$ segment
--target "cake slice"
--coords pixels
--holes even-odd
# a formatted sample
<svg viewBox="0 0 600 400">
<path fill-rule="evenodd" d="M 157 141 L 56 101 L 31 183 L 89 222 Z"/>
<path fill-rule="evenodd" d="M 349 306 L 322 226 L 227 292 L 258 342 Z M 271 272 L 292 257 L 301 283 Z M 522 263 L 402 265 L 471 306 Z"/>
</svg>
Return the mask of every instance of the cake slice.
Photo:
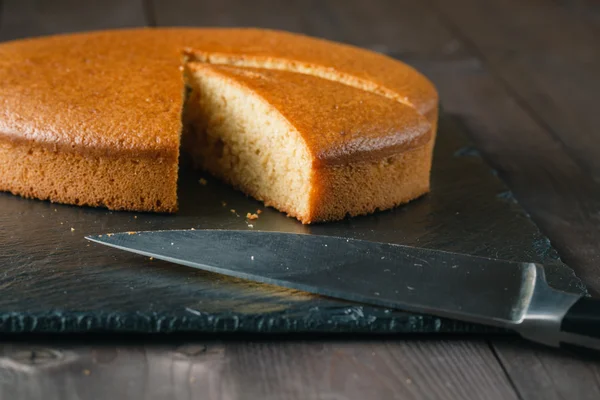
<svg viewBox="0 0 600 400">
<path fill-rule="evenodd" d="M 191 62 L 186 65 L 186 79 L 191 91 L 185 104 L 184 123 L 187 132 L 183 140 L 183 149 L 190 154 L 199 166 L 252 196 L 306 223 L 341 219 L 348 215 L 361 215 L 405 203 L 427 192 L 429 188 L 430 159 L 432 135 L 428 121 L 411 107 L 386 97 L 333 81 L 309 75 L 287 71 L 237 67 Z"/>
</svg>

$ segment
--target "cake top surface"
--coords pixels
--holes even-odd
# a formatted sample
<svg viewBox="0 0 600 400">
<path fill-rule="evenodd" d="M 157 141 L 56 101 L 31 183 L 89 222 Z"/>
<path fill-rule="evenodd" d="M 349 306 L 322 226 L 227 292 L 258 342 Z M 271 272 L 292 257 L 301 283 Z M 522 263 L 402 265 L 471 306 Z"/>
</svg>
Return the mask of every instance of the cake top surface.
<svg viewBox="0 0 600 400">
<path fill-rule="evenodd" d="M 437 93 L 429 81 L 411 67 L 382 55 L 353 47 L 290 33 L 246 28 L 234 29 L 174 29 L 134 29 L 63 35 L 9 42 L 0 45 L 0 135 L 15 141 L 23 140 L 46 144 L 52 148 L 79 148 L 83 151 L 117 154 L 121 151 L 136 154 L 176 158 L 178 154 L 184 88 L 182 67 L 184 51 L 189 55 L 225 55 L 236 60 L 281 61 L 309 66 L 369 83 L 374 90 L 412 105 L 424 115 L 437 107 Z"/>
<path fill-rule="evenodd" d="M 256 96 L 278 111 L 302 136 L 313 159 L 318 164 L 334 164 L 349 161 L 376 159 L 421 146 L 431 139 L 430 125 L 424 117 L 411 107 L 383 96 L 358 89 L 336 82 L 309 75 L 286 71 L 257 68 L 237 67 L 191 62 L 187 66 L 189 72 L 203 76 L 211 76 L 221 80 L 226 85 L 237 85 L 247 91 L 249 96 Z"/>
</svg>

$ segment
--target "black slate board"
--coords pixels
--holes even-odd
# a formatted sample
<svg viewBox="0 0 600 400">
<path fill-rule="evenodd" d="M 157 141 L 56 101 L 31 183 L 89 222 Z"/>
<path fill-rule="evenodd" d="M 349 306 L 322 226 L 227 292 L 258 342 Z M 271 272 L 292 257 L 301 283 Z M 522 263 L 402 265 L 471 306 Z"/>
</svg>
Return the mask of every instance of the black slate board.
<svg viewBox="0 0 600 400">
<path fill-rule="evenodd" d="M 248 282 L 158 261 L 89 243 L 83 239 L 84 235 L 123 231 L 204 228 L 271 230 L 342 236 L 432 248 L 514 260 L 524 260 L 544 263 L 552 287 L 585 294 L 585 287 L 568 267 L 561 263 L 557 254 L 503 184 L 469 144 L 458 121 L 444 114 L 441 119 L 432 175 L 432 193 L 399 209 L 329 224 L 305 226 L 209 178 L 206 186 L 197 183 L 202 174 L 184 173 L 180 183 L 181 210 L 176 216 L 121 212 L 61 205 L 0 194 L 0 333 L 33 332 L 50 333 L 95 332 L 337 332 L 357 333 L 436 332 L 487 332 L 493 329 L 459 322 L 356 304 Z M 243 216 L 260 208 L 264 211 L 251 229 Z"/>
</svg>

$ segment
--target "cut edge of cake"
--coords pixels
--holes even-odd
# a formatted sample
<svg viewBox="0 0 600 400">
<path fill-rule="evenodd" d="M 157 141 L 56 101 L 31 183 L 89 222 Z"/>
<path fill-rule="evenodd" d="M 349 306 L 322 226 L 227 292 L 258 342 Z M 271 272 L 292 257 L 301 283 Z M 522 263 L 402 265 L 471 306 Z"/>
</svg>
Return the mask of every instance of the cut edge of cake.
<svg viewBox="0 0 600 400">
<path fill-rule="evenodd" d="M 192 88 L 184 108 L 184 135 L 182 139 L 182 151 L 190 155 L 194 164 L 245 193 L 304 222 L 308 223 L 312 158 L 299 132 L 275 109 L 245 86 L 233 80 L 207 65 L 198 65 L 195 69 L 187 63 L 186 68 L 188 85 Z"/>
</svg>

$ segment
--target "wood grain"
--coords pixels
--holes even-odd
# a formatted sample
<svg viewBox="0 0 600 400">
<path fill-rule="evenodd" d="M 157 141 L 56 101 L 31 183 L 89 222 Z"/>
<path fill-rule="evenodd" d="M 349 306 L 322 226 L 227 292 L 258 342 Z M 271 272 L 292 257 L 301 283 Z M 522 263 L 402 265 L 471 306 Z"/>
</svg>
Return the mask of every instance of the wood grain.
<svg viewBox="0 0 600 400">
<path fill-rule="evenodd" d="M 341 342 L 325 343 L 298 343 L 254 344 L 238 347 L 233 351 L 236 368 L 236 381 L 243 382 L 250 398 L 267 398 L 274 393 L 289 393 L 289 398 L 339 398 L 362 399 L 370 398 L 433 399 L 477 399 L 516 398 L 514 391 L 484 341 L 435 341 L 409 340 L 390 342 L 345 343 Z M 264 354 L 270 354 L 268 362 L 255 363 L 257 359 L 264 359 Z"/>
<path fill-rule="evenodd" d="M 154 0 L 152 3 L 154 7 L 157 26 L 219 26 L 223 27 L 240 26 L 252 26 L 275 29 L 282 29 L 294 32 L 304 32 L 312 24 L 321 22 L 321 15 L 316 11 L 320 9 L 318 0 L 290 0 L 285 2 L 270 0 L 256 0 L 249 4 L 239 0 L 225 0 L 216 2 L 210 1 L 178 0 L 172 1 Z"/>
<path fill-rule="evenodd" d="M 597 0 L 554 0 L 554 2 L 564 10 L 575 15 L 576 17 L 584 19 L 595 23 L 600 24 L 600 2 Z"/>
<path fill-rule="evenodd" d="M 0 41 L 60 33 L 140 26 L 146 25 L 146 21 L 142 1 L 94 0 L 83 2 L 76 0 L 58 0 L 46 1 L 26 0 L 12 1 L 2 2 L 2 11 L 0 15 Z"/>
<path fill-rule="evenodd" d="M 597 94 L 600 90 L 600 80 L 597 75 L 600 70 L 600 54 L 597 50 L 600 26 L 588 23 L 561 10 L 560 6 L 544 0 L 514 0 L 483 2 L 475 0 L 463 0 L 450 2 L 437 0 L 433 1 L 441 12 L 443 19 L 484 62 L 489 69 L 508 89 L 521 106 L 529 110 L 531 114 L 544 129 L 565 145 L 567 151 L 600 183 L 600 159 L 597 152 L 598 141 L 597 128 L 600 124 L 600 114 L 596 112 Z"/>
<path fill-rule="evenodd" d="M 272 399 L 358 399 L 372 398 L 405 399 L 516 399 L 516 394 L 484 341 L 439 340 L 410 340 L 401 342 L 375 341 L 355 343 L 333 342 L 209 342 L 179 345 L 164 344 L 69 346 L 57 346 L 18 344 L 0 346 L 0 394 L 1 398 L 35 399 L 70 398 L 120 399 L 137 398 L 190 398 L 225 399 L 251 398 Z"/>
<path fill-rule="evenodd" d="M 166 1 L 156 0 L 155 5 L 158 26 L 182 25 L 187 26 L 254 26 L 292 31 L 353 44 L 381 52 L 388 53 L 437 57 L 441 55 L 460 54 L 462 45 L 456 40 L 449 40 L 445 28 L 437 22 L 436 15 L 429 12 L 416 2 L 407 0 L 366 2 L 359 0 L 337 0 L 315 1 L 291 0 L 284 3 L 276 0 L 262 0 L 249 7 L 242 1 L 238 0 L 211 1 L 181 0 Z M 415 32 L 426 32 L 417 36 Z M 386 20 L 390 23 L 380 23 Z"/>
<path fill-rule="evenodd" d="M 503 365 L 517 389 L 527 399 L 551 400 L 568 399 L 593 400 L 600 398 L 600 387 L 597 383 L 600 379 L 600 361 L 594 361 L 578 358 L 563 352 L 526 344 L 520 341 L 506 340 L 497 340 L 495 346 Z"/>
</svg>

